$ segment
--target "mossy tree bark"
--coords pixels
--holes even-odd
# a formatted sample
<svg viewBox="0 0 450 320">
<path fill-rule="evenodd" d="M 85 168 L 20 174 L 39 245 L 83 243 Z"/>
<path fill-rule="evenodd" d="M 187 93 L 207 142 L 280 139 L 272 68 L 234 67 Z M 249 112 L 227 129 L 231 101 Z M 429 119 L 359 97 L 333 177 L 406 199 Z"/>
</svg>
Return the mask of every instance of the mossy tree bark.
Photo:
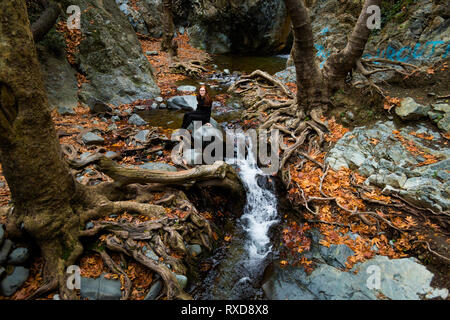
<svg viewBox="0 0 450 320">
<path fill-rule="evenodd" d="M 72 201 L 84 191 L 81 185 L 76 184 L 61 156 L 61 150 L 52 121 L 32 35 L 26 9 L 25 0 L 0 1 L 0 159 L 7 182 L 10 187 L 14 204 L 13 223 L 17 226 L 23 225 L 23 229 L 35 238 L 41 249 L 46 263 L 44 274 L 49 284 L 62 281 L 63 271 L 66 266 L 72 264 L 81 252 L 82 248 L 77 238 L 79 227 L 79 217 L 74 213 Z"/>
</svg>

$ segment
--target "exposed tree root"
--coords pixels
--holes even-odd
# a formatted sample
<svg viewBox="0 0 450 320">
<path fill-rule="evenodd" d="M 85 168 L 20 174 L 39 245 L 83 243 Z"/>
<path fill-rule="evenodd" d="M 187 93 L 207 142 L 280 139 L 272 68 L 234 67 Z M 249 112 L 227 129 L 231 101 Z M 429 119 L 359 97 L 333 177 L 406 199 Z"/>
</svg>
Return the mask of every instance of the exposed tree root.
<svg viewBox="0 0 450 320">
<path fill-rule="evenodd" d="M 177 73 L 185 75 L 193 78 L 200 77 L 203 73 L 208 71 L 206 68 L 201 65 L 201 61 L 196 60 L 192 60 L 188 62 L 175 62 L 171 63 L 169 67 L 172 73 Z"/>
<path fill-rule="evenodd" d="M 64 227 L 60 226 L 60 220 L 48 217 L 58 231 L 50 239 L 46 233 L 42 239 L 37 239 L 45 261 L 44 276 L 44 285 L 27 298 L 32 299 L 58 288 L 61 299 L 78 299 L 75 290 L 68 290 L 66 283 L 67 275 L 65 268 L 75 263 L 83 251 L 79 238 L 106 235 L 106 246 L 109 250 L 121 252 L 141 263 L 161 276 L 165 284 L 167 299 L 192 299 L 180 287 L 174 273 L 186 274 L 185 261 L 191 261 L 190 254 L 184 243 L 199 244 L 208 250 L 212 250 L 213 233 L 210 224 L 195 208 L 180 188 L 189 187 L 193 185 L 214 185 L 227 188 L 232 192 L 241 192 L 238 197 L 245 197 L 244 189 L 237 175 L 229 165 L 219 162 L 209 166 L 201 166 L 185 171 L 175 172 L 155 171 L 122 167 L 105 158 L 101 158 L 97 161 L 101 170 L 116 181 L 105 182 L 93 187 L 79 186 L 79 191 L 74 198 L 78 206 L 67 210 L 74 210 L 71 221 L 64 221 Z M 99 250 L 102 258 L 111 271 L 123 277 L 124 283 L 123 299 L 130 297 L 131 283 L 122 269 L 109 256 L 106 252 Z M 147 221 L 121 219 L 114 221 L 97 220 L 112 214 L 120 214 L 125 212 L 147 217 Z M 24 222 L 27 230 L 33 231 L 47 222 L 28 221 L 26 216 L 24 220 L 10 219 L 12 227 Z M 147 203 L 154 198 L 153 192 L 163 189 L 166 195 L 155 204 Z M 85 223 L 92 220 L 94 225 L 91 229 L 83 230 Z M 142 252 L 142 242 L 146 244 L 147 252 Z M 172 185 L 177 187 L 154 188 L 165 185 Z M 132 199 L 122 199 L 131 195 Z M 149 251 L 154 252 L 149 258 Z"/>
</svg>

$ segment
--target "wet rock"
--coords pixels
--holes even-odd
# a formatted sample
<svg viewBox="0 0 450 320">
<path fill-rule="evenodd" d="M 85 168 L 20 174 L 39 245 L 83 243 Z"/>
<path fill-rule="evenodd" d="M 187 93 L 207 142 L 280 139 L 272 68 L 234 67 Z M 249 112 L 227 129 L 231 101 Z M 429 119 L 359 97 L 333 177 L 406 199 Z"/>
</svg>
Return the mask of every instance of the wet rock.
<svg viewBox="0 0 450 320">
<path fill-rule="evenodd" d="M 56 109 L 60 115 L 71 115 L 76 114 L 75 109 L 78 104 L 78 99 L 77 94 L 78 89 L 77 84 L 76 71 L 72 68 L 68 62 L 65 54 L 58 54 L 58 50 L 64 53 L 65 43 L 64 38 L 60 36 L 57 32 L 49 32 L 45 40 L 37 45 L 38 55 L 49 105 L 52 109 Z M 52 45 L 45 44 L 51 39 Z"/>
<path fill-rule="evenodd" d="M 194 245 L 187 245 L 186 247 L 192 256 L 196 257 L 202 253 L 202 249 L 200 245 L 196 244 L 192 244 Z"/>
<path fill-rule="evenodd" d="M 430 111 L 430 107 L 426 106 L 424 106 L 415 102 L 413 98 L 408 97 L 403 99 L 402 100 L 400 106 L 396 107 L 395 110 L 396 114 L 402 118 L 404 120 L 415 120 L 426 117 L 427 116 L 429 111 Z"/>
<path fill-rule="evenodd" d="M 136 114 L 132 114 L 128 121 L 129 125 L 130 124 L 138 126 L 143 126 L 147 124 L 148 123 L 144 120 L 138 115 Z"/>
<path fill-rule="evenodd" d="M 307 300 L 311 299 L 328 300 L 378 300 L 380 292 L 389 299 L 398 300 L 419 300 L 422 295 L 447 297 L 449 291 L 436 289 L 429 286 L 434 275 L 429 271 L 414 258 L 396 259 L 391 260 L 384 256 L 377 256 L 363 263 L 357 263 L 351 271 L 358 270 L 357 274 L 343 271 L 327 264 L 321 264 L 309 275 L 304 272 L 303 268 L 289 267 L 282 269 L 276 266 L 274 272 L 263 285 L 263 289 L 268 299 L 274 299 Z M 368 277 L 374 274 L 374 269 L 378 270 L 382 278 L 378 288 L 372 286 Z"/>
<path fill-rule="evenodd" d="M 187 287 L 188 278 L 186 276 L 177 274 L 175 276 L 179 284 L 182 289 L 185 289 L 186 285 Z"/>
<path fill-rule="evenodd" d="M 169 110 L 170 109 L 175 109 L 196 110 L 197 106 L 197 99 L 195 96 L 189 95 L 186 95 L 182 96 L 177 96 L 169 98 L 167 102 Z"/>
<path fill-rule="evenodd" d="M 90 152 L 85 152 L 80 155 L 80 160 L 83 161 L 87 159 L 88 157 L 92 155 L 92 153 Z"/>
<path fill-rule="evenodd" d="M 145 300 L 155 300 L 158 296 L 160 293 L 163 286 L 163 285 L 162 281 L 158 280 L 159 281 L 154 282 L 150 288 L 148 293 L 144 299 Z"/>
<path fill-rule="evenodd" d="M 119 129 L 118 128 L 118 126 L 114 123 L 112 124 L 107 127 L 107 131 L 111 131 Z"/>
<path fill-rule="evenodd" d="M 155 98 L 155 100 L 157 103 L 161 103 L 165 100 L 163 98 L 159 96 L 160 97 Z"/>
<path fill-rule="evenodd" d="M 196 92 L 197 88 L 194 86 L 186 85 L 182 85 L 184 86 L 179 86 L 177 89 L 177 91 L 182 92 L 192 92 L 190 93 Z"/>
<path fill-rule="evenodd" d="M 148 130 L 142 130 L 138 132 L 139 133 L 135 135 L 134 139 L 138 142 L 142 143 L 143 144 L 147 142 L 148 142 L 148 135 L 150 131 Z"/>
<path fill-rule="evenodd" d="M 442 119 L 438 121 L 437 125 L 438 127 L 446 132 L 450 132 L 450 113 L 446 112 Z"/>
<path fill-rule="evenodd" d="M 320 253 L 322 257 L 326 262 L 328 264 L 336 268 L 345 268 L 345 263 L 347 262 L 347 258 L 354 254 L 354 251 L 346 245 L 337 245 L 333 244 L 328 247 L 320 246 Z"/>
<path fill-rule="evenodd" d="M 165 109 L 166 108 L 166 104 L 162 103 L 160 105 L 159 103 L 158 109 Z"/>
<path fill-rule="evenodd" d="M 0 267 L 0 280 L 5 272 L 5 268 L 1 266 Z"/>
<path fill-rule="evenodd" d="M 91 220 L 90 222 L 86 223 L 85 229 L 88 230 L 94 228 L 94 224 Z"/>
<path fill-rule="evenodd" d="M 120 117 L 116 115 L 115 115 L 111 117 L 111 121 L 114 122 L 120 121 Z"/>
<path fill-rule="evenodd" d="M 105 153 L 105 157 L 109 158 L 110 159 L 114 159 L 118 157 L 120 155 L 117 153 L 112 151 L 108 151 Z"/>
<path fill-rule="evenodd" d="M 4 264 L 5 263 L 10 252 L 13 246 L 13 242 L 11 240 L 7 239 L 5 239 L 2 246 L 0 250 L 0 264 Z"/>
<path fill-rule="evenodd" d="M 91 109 L 91 112 L 96 113 L 108 113 L 112 112 L 112 108 L 102 101 L 96 100 L 97 101 L 93 102 Z"/>
<path fill-rule="evenodd" d="M 151 56 L 155 56 L 160 54 L 156 51 L 146 51 L 146 55 Z"/>
<path fill-rule="evenodd" d="M 142 111 L 144 111 L 148 109 L 148 106 L 146 105 L 137 105 L 136 107 L 135 105 L 135 110 Z"/>
<path fill-rule="evenodd" d="M 103 138 L 92 132 L 87 132 L 82 136 L 82 140 L 85 145 L 101 145 L 105 143 L 104 138 Z"/>
<path fill-rule="evenodd" d="M 60 294 L 56 294 L 51 298 L 54 300 L 61 300 L 60 296 L 58 295 Z"/>
<path fill-rule="evenodd" d="M 12 273 L 11 274 L 6 276 L 0 283 L 0 290 L 2 294 L 3 295 L 8 297 L 14 294 L 23 284 L 27 279 L 29 275 L 29 270 L 23 267 L 19 266 L 15 267 Z"/>
<path fill-rule="evenodd" d="M 290 66 L 283 70 L 278 72 L 274 74 L 275 77 L 280 78 L 280 80 L 284 83 L 288 83 L 288 82 L 292 83 L 296 83 L 296 71 L 294 66 Z"/>
<path fill-rule="evenodd" d="M 122 296 L 121 288 L 121 284 L 119 280 L 115 280 L 105 279 L 102 274 L 99 278 L 95 279 L 81 277 L 80 291 L 81 297 L 86 298 L 90 300 L 119 300 Z"/>
<path fill-rule="evenodd" d="M 9 264 L 16 265 L 23 264 L 29 257 L 29 251 L 27 248 L 21 247 L 13 250 L 9 255 L 7 263 Z"/>
<path fill-rule="evenodd" d="M 177 171 L 176 167 L 173 166 L 165 163 L 153 162 L 147 162 L 147 163 L 140 165 L 136 166 L 139 168 L 149 170 L 155 170 L 164 171 L 175 172 Z"/>
<path fill-rule="evenodd" d="M 154 253 L 154 251 L 146 246 L 143 246 L 142 250 L 145 256 L 155 261 L 159 261 L 159 257 Z"/>
<path fill-rule="evenodd" d="M 223 72 L 224 74 L 229 75 L 230 74 L 230 70 L 228 69 L 224 69 Z"/>
</svg>

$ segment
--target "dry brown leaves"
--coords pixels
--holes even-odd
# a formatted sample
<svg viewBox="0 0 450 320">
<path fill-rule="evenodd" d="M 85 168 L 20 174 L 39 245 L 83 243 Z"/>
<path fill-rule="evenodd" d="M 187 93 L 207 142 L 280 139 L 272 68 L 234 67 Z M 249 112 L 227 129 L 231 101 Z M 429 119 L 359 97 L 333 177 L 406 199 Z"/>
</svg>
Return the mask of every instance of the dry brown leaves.
<svg viewBox="0 0 450 320">
<path fill-rule="evenodd" d="M 417 245 L 412 245 L 413 241 L 419 239 L 420 235 L 407 233 L 400 235 L 393 248 L 384 234 L 378 235 L 374 218 L 366 215 L 366 218 L 375 224 L 369 226 L 361 220 L 354 217 L 350 217 L 350 213 L 336 206 L 332 201 L 316 201 L 311 203 L 317 211 L 317 217 L 308 211 L 304 211 L 305 218 L 309 220 L 320 220 L 332 223 L 338 223 L 351 226 L 351 228 L 327 224 L 318 224 L 319 229 L 325 237 L 320 243 L 325 246 L 333 244 L 346 244 L 356 253 L 348 259 L 346 266 L 350 269 L 357 262 L 361 262 L 373 257 L 375 253 L 393 258 L 399 258 L 407 256 L 405 252 L 413 249 Z M 334 197 L 340 205 L 350 211 L 364 212 L 370 210 L 365 203 L 355 186 L 363 183 L 365 178 L 349 169 L 342 169 L 338 171 L 329 170 L 322 184 L 322 191 L 329 197 Z M 297 186 L 303 189 L 306 199 L 313 197 L 323 197 L 320 191 L 320 181 L 325 171 L 308 160 L 299 171 L 295 163 L 290 164 L 290 172 L 292 181 L 288 196 L 292 203 L 303 204 L 304 200 Z M 405 230 L 412 230 L 419 224 L 413 217 L 391 208 L 384 208 L 374 211 L 382 217 L 389 220 L 396 227 Z M 337 141 L 347 130 L 333 121 L 329 121 L 331 132 L 328 137 L 328 141 Z M 376 189 L 374 191 L 362 193 L 363 197 L 383 202 L 388 204 L 393 202 L 390 197 L 382 195 L 380 190 Z M 286 239 L 285 244 L 295 247 L 302 252 L 305 248 L 291 240 L 292 234 L 291 230 L 285 230 Z M 309 156 L 322 163 L 326 154 L 313 151 Z M 346 234 L 349 230 L 360 235 L 355 241 Z M 382 221 L 380 225 L 382 231 L 386 231 L 390 228 Z"/>
<path fill-rule="evenodd" d="M 399 131 L 395 130 L 393 130 L 393 134 L 396 139 L 400 141 L 404 148 L 410 152 L 413 156 L 420 156 L 426 159 L 422 162 L 417 165 L 418 166 L 422 166 L 435 163 L 439 161 L 440 160 L 433 155 L 425 153 L 424 151 L 419 149 L 417 145 L 411 140 L 405 138 Z"/>
<path fill-rule="evenodd" d="M 160 50 L 161 44 L 161 39 L 152 38 L 147 36 L 138 35 L 144 54 L 148 51 L 157 51 L 159 55 L 153 56 L 147 56 L 147 58 L 151 64 L 154 70 L 158 86 L 161 90 L 161 95 L 164 97 L 169 97 L 176 94 L 176 88 L 175 82 L 188 78 L 184 75 L 171 73 L 169 68 L 171 61 L 168 53 Z M 178 34 L 175 40 L 178 44 L 178 58 L 180 62 L 188 62 L 192 60 L 207 61 L 211 57 L 206 52 L 192 47 L 189 43 L 189 38 L 186 33 L 183 35 Z"/>
</svg>

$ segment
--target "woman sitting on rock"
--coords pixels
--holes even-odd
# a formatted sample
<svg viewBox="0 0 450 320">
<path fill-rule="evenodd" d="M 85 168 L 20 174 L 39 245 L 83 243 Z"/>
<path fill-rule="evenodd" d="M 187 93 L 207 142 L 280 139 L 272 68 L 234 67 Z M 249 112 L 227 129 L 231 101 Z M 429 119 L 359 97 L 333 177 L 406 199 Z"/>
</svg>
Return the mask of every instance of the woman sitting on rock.
<svg viewBox="0 0 450 320">
<path fill-rule="evenodd" d="M 182 126 L 183 129 L 187 129 L 193 121 L 201 121 L 203 125 L 207 124 L 207 125 L 211 126 L 210 121 L 211 116 L 212 100 L 210 97 L 206 88 L 207 87 L 203 85 L 199 87 L 196 97 L 197 97 L 197 108 L 195 111 L 187 112 L 184 116 Z"/>
</svg>

